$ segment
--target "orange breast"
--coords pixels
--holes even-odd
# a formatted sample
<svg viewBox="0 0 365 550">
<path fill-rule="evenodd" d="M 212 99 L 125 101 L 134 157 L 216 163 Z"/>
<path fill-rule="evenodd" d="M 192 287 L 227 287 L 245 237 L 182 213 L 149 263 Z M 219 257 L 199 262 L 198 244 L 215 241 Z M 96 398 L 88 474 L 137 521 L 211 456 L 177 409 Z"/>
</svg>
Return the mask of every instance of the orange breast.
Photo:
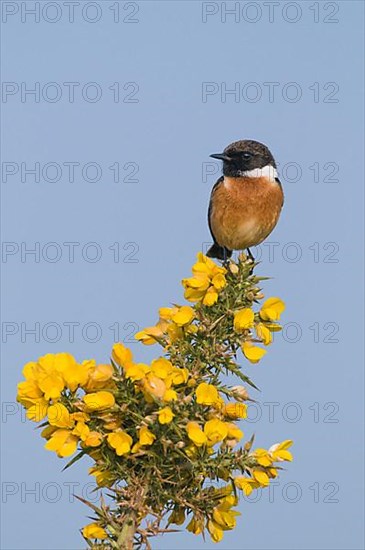
<svg viewBox="0 0 365 550">
<path fill-rule="evenodd" d="M 275 181 L 271 181 L 267 178 L 232 178 L 226 177 L 215 189 L 212 196 L 210 221 L 213 234 L 218 244 L 233 250 L 242 250 L 260 244 L 272 231 L 276 225 L 280 214 L 283 202 L 283 194 L 281 186 Z"/>
</svg>

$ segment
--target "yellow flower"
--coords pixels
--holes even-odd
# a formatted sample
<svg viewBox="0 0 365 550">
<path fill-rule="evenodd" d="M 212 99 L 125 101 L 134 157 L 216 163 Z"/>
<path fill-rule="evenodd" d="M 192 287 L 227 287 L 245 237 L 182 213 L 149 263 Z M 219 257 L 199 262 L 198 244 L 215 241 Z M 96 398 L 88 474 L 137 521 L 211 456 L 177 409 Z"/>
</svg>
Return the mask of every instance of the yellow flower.
<svg viewBox="0 0 365 550">
<path fill-rule="evenodd" d="M 184 334 L 182 327 L 180 327 L 174 323 L 168 323 L 166 327 L 166 331 L 170 343 L 173 343 L 183 338 Z M 190 327 L 187 327 L 185 330 L 188 332 Z"/>
<path fill-rule="evenodd" d="M 117 455 L 121 456 L 130 452 L 131 446 L 133 442 L 132 438 L 125 432 L 119 429 L 118 431 L 108 434 L 107 437 L 108 444 L 115 450 Z"/>
<path fill-rule="evenodd" d="M 244 354 L 247 359 L 252 363 L 258 363 L 262 357 L 266 354 L 266 350 L 257 346 L 255 346 L 250 342 L 244 342 L 241 347 Z"/>
<path fill-rule="evenodd" d="M 28 408 L 27 409 L 26 415 L 28 419 L 35 422 L 39 422 L 44 419 L 47 414 L 48 406 L 48 401 L 41 399 L 33 405 Z"/>
<path fill-rule="evenodd" d="M 192 267 L 193 276 L 182 281 L 185 291 L 184 295 L 187 300 L 193 302 L 202 301 L 203 305 L 210 306 L 217 302 L 219 292 L 225 287 L 226 283 L 225 275 L 226 269 L 218 266 L 211 260 L 200 252 L 197 256 L 198 262 Z"/>
<path fill-rule="evenodd" d="M 84 395 L 83 400 L 85 404 L 88 411 L 99 411 L 111 408 L 115 405 L 115 399 L 113 394 L 107 391 L 101 391 L 97 392 Z"/>
<path fill-rule="evenodd" d="M 231 530 L 235 527 L 236 523 L 235 514 L 238 514 L 238 512 L 230 511 L 226 511 L 222 509 L 219 506 L 213 509 L 213 517 L 214 521 L 221 529 L 226 530 Z"/>
<path fill-rule="evenodd" d="M 257 323 L 255 329 L 256 329 L 257 337 L 265 344 L 263 345 L 267 345 L 271 344 L 272 340 L 272 336 L 271 332 L 267 326 L 263 323 Z"/>
<path fill-rule="evenodd" d="M 41 437 L 42 437 L 48 440 L 51 436 L 57 429 L 56 427 L 48 425 L 41 431 Z"/>
<path fill-rule="evenodd" d="M 254 457 L 255 457 L 258 464 L 264 467 L 268 467 L 272 465 L 273 460 L 268 451 L 262 448 L 259 448 L 254 451 Z"/>
<path fill-rule="evenodd" d="M 87 539 L 106 539 L 108 536 L 104 528 L 99 525 L 100 524 L 95 523 L 91 523 L 83 528 L 82 531 L 83 536 Z"/>
<path fill-rule="evenodd" d="M 181 327 L 190 324 L 193 320 L 195 316 L 195 313 L 193 308 L 189 306 L 181 306 L 183 307 L 179 307 L 178 311 L 172 316 L 172 321 L 176 324 Z"/>
<path fill-rule="evenodd" d="M 24 365 L 22 372 L 23 375 L 26 380 L 31 380 L 35 381 L 37 377 L 37 373 L 39 369 L 37 362 L 29 362 Z"/>
<path fill-rule="evenodd" d="M 202 304 L 210 307 L 215 304 L 218 300 L 218 293 L 214 286 L 210 286 L 207 290 L 204 297 L 202 303 L 204 303 Z"/>
<path fill-rule="evenodd" d="M 261 487 L 265 487 L 269 485 L 270 480 L 268 475 L 265 471 L 257 469 L 254 469 L 252 472 L 253 477 Z"/>
<path fill-rule="evenodd" d="M 49 400 L 52 399 L 58 399 L 61 395 L 61 393 L 65 386 L 65 383 L 62 376 L 55 371 L 53 372 L 44 374 L 39 380 L 38 383 L 39 387 L 42 391 L 44 393 L 45 399 Z"/>
<path fill-rule="evenodd" d="M 96 467 L 91 467 L 89 470 L 89 474 L 95 477 L 96 482 L 98 486 L 103 487 L 111 487 L 115 480 L 115 478 L 113 474 L 107 470 L 100 470 Z"/>
<path fill-rule="evenodd" d="M 276 462 L 276 461 L 280 462 L 285 461 L 292 461 L 293 457 L 290 451 L 286 450 L 293 444 L 293 440 L 286 440 L 281 443 L 274 444 L 274 445 L 270 447 L 269 452 L 272 458 L 272 460 Z"/>
<path fill-rule="evenodd" d="M 60 458 L 66 457 L 72 455 L 76 451 L 78 442 L 79 441 L 78 437 L 72 434 L 69 430 L 65 429 L 58 429 L 53 432 L 50 438 L 45 445 L 45 449 L 56 452 Z"/>
<path fill-rule="evenodd" d="M 187 530 L 195 535 L 200 535 L 204 530 L 204 523 L 202 518 L 197 516 L 193 516 L 193 517 L 189 523 L 186 528 Z"/>
<path fill-rule="evenodd" d="M 168 402 L 175 401 L 178 399 L 178 395 L 176 391 L 172 389 L 167 389 L 164 394 L 163 397 L 163 401 Z"/>
<path fill-rule="evenodd" d="M 196 390 L 197 404 L 211 405 L 215 403 L 218 399 L 218 391 L 216 387 L 210 384 L 204 383 L 200 383 Z"/>
<path fill-rule="evenodd" d="M 48 404 L 48 401 L 43 399 L 43 391 L 39 387 L 35 380 L 26 380 L 26 381 L 20 382 L 17 386 L 18 390 L 17 397 L 17 401 L 21 403 L 25 408 L 29 408 L 31 406 L 37 404 L 41 400 Z"/>
<path fill-rule="evenodd" d="M 188 369 L 184 368 L 179 368 L 175 367 L 173 368 L 172 377 L 172 381 L 173 385 L 179 385 L 187 382 L 189 374 L 189 373 Z"/>
<path fill-rule="evenodd" d="M 75 422 L 74 418 L 71 415 L 67 408 L 61 403 L 59 403 L 50 406 L 47 411 L 48 421 L 50 425 L 55 426 L 61 428 L 70 428 L 74 426 Z"/>
<path fill-rule="evenodd" d="M 66 383 L 63 373 L 65 370 L 66 375 L 71 377 L 70 383 L 73 388 L 74 386 L 74 380 L 71 373 L 72 369 L 75 368 L 77 372 L 76 379 L 79 374 L 76 361 L 73 356 L 67 353 L 60 353 L 58 354 L 47 354 L 39 358 L 38 361 L 37 368 L 30 368 L 36 376 L 39 387 L 43 392 L 47 400 L 52 399 L 58 399 L 65 387 Z"/>
<path fill-rule="evenodd" d="M 211 282 L 215 289 L 219 291 L 223 289 L 226 285 L 226 280 L 224 274 L 223 276 L 223 272 L 220 272 L 213 276 L 213 277 Z"/>
<path fill-rule="evenodd" d="M 131 351 L 131 350 L 126 347 L 121 343 L 115 343 L 112 349 L 112 357 L 115 363 L 123 367 L 127 364 L 131 363 L 133 359 L 133 355 Z"/>
<path fill-rule="evenodd" d="M 207 443 L 207 437 L 197 422 L 189 422 L 186 427 L 189 439 L 198 447 L 200 447 L 205 444 Z"/>
<path fill-rule="evenodd" d="M 213 509 L 212 518 L 208 522 L 207 527 L 213 541 L 214 542 L 219 542 L 223 537 L 223 531 L 232 530 L 236 525 L 236 516 L 240 516 L 240 512 L 230 509 L 237 504 L 237 499 L 233 495 L 229 495 L 222 499 L 218 506 Z"/>
<path fill-rule="evenodd" d="M 252 493 L 253 489 L 257 489 L 260 485 L 259 484 L 255 479 L 247 477 L 241 476 L 234 478 L 234 482 L 236 486 L 244 492 L 246 496 L 248 496 Z"/>
<path fill-rule="evenodd" d="M 234 314 L 234 330 L 239 333 L 251 328 L 254 324 L 254 311 L 250 308 L 245 308 L 238 311 Z"/>
<path fill-rule="evenodd" d="M 170 407 L 166 407 L 164 408 L 159 410 L 158 413 L 158 419 L 160 424 L 166 424 L 170 423 L 175 415 L 173 413 Z"/>
<path fill-rule="evenodd" d="M 159 358 L 154 360 L 153 360 L 151 364 L 151 371 L 153 374 L 161 379 L 165 379 L 171 374 L 173 370 L 173 366 L 171 362 L 166 359 L 162 357 Z"/>
<path fill-rule="evenodd" d="M 285 304 L 280 298 L 276 297 L 271 297 L 265 301 L 260 311 L 260 317 L 265 321 L 279 321 L 281 314 L 285 308 Z"/>
<path fill-rule="evenodd" d="M 219 527 L 219 525 L 215 522 L 211 520 L 209 520 L 207 524 L 207 528 L 213 542 L 216 543 L 220 542 L 223 538 L 223 529 Z"/>
<path fill-rule="evenodd" d="M 75 391 L 78 386 L 83 386 L 86 382 L 88 378 L 88 367 L 82 364 L 78 364 L 75 359 L 71 354 L 63 353 L 65 354 L 57 354 L 57 370 L 61 373 L 66 385 L 71 391 Z"/>
<path fill-rule="evenodd" d="M 35 380 L 30 379 L 25 381 L 20 382 L 17 386 L 18 390 L 18 396 L 19 400 L 24 397 L 31 399 L 37 399 L 43 397 L 43 393 L 38 386 Z"/>
<path fill-rule="evenodd" d="M 89 374 L 87 383 L 85 389 L 88 391 L 99 389 L 104 387 L 108 385 L 108 384 L 112 378 L 114 373 L 112 365 L 108 364 L 100 364 L 95 366 L 89 370 Z"/>
<path fill-rule="evenodd" d="M 156 436 L 146 427 L 144 426 L 143 425 L 139 431 L 139 442 L 141 446 L 147 446 L 152 445 L 156 438 Z"/>
<path fill-rule="evenodd" d="M 156 397 L 156 398 L 161 399 L 163 398 L 166 392 L 166 385 L 164 381 L 150 372 L 142 381 L 142 387 L 145 394 Z M 149 400 L 153 403 L 153 398 Z"/>
<path fill-rule="evenodd" d="M 228 431 L 227 436 L 226 436 L 228 440 L 233 440 L 231 441 L 238 442 L 243 436 L 243 432 L 234 423 L 229 423 L 225 422 Z"/>
<path fill-rule="evenodd" d="M 135 381 L 141 380 L 145 378 L 146 374 L 148 374 L 151 370 L 149 366 L 143 363 L 130 363 L 124 367 L 124 370 L 126 378 Z"/>
<path fill-rule="evenodd" d="M 96 447 L 100 446 L 103 440 L 103 438 L 102 434 L 96 431 L 90 431 L 86 438 L 83 441 L 84 445 L 90 447 Z"/>
<path fill-rule="evenodd" d="M 157 343 L 159 338 L 163 337 L 163 331 L 160 324 L 158 323 L 154 326 L 148 327 L 140 331 L 135 334 L 135 339 L 142 342 L 145 345 L 152 345 Z"/>
<path fill-rule="evenodd" d="M 87 438 L 90 432 L 90 430 L 88 426 L 83 422 L 82 421 L 78 421 L 75 427 L 72 431 L 72 434 L 77 436 L 83 441 Z"/>
<path fill-rule="evenodd" d="M 172 307 L 174 308 L 166 307 L 161 307 L 159 310 L 159 314 L 160 320 L 169 321 L 171 321 L 173 316 L 178 312 L 178 307 Z"/>
<path fill-rule="evenodd" d="M 247 405 L 242 403 L 229 403 L 225 405 L 224 412 L 224 416 L 225 416 L 232 419 L 243 419 L 247 417 Z"/>
<path fill-rule="evenodd" d="M 113 414 L 109 413 L 104 414 L 98 416 L 104 423 L 104 428 L 107 430 L 114 431 L 118 429 L 121 425 L 121 419 L 117 416 Z"/>
<path fill-rule="evenodd" d="M 226 423 L 216 418 L 213 419 L 206 422 L 204 428 L 204 432 L 207 437 L 209 445 L 213 445 L 220 441 L 223 441 L 227 437 L 228 433 L 228 429 Z"/>
</svg>

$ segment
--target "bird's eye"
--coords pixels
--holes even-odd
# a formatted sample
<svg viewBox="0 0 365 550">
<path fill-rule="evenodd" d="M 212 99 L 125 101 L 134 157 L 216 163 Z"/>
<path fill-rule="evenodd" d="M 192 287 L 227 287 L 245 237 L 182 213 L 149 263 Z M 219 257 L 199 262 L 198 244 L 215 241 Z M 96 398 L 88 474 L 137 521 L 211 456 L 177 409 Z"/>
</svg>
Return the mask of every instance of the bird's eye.
<svg viewBox="0 0 365 550">
<path fill-rule="evenodd" d="M 243 152 L 245 153 L 242 153 L 243 158 L 246 160 L 248 160 L 252 158 L 252 153 L 248 152 Z"/>
</svg>

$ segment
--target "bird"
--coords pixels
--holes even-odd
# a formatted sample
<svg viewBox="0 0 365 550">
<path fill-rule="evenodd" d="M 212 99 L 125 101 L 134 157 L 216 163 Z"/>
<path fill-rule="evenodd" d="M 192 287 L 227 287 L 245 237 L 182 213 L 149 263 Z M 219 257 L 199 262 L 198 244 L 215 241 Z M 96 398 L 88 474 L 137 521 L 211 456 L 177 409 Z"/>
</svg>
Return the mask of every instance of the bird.
<svg viewBox="0 0 365 550">
<path fill-rule="evenodd" d="M 252 140 L 241 140 L 232 143 L 226 147 L 222 153 L 209 156 L 223 161 L 223 174 L 214 185 L 211 193 L 208 211 L 208 224 L 214 242 L 205 255 L 226 262 L 231 256 L 233 250 L 247 250 L 248 257 L 255 261 L 249 247 L 257 246 L 267 238 L 276 226 L 284 203 L 284 196 L 282 186 L 278 176 L 276 163 L 272 154 L 265 144 Z"/>
</svg>

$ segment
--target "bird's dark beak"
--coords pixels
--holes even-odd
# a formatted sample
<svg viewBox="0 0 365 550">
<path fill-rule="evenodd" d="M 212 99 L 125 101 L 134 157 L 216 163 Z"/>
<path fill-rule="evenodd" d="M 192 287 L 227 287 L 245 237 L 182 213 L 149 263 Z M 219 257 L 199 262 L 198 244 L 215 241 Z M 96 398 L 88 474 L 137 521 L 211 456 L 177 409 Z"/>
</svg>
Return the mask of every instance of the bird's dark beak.
<svg viewBox="0 0 365 550">
<path fill-rule="evenodd" d="M 221 154 L 211 154 L 210 157 L 213 158 L 228 162 L 232 160 L 229 156 L 223 153 Z"/>
</svg>

